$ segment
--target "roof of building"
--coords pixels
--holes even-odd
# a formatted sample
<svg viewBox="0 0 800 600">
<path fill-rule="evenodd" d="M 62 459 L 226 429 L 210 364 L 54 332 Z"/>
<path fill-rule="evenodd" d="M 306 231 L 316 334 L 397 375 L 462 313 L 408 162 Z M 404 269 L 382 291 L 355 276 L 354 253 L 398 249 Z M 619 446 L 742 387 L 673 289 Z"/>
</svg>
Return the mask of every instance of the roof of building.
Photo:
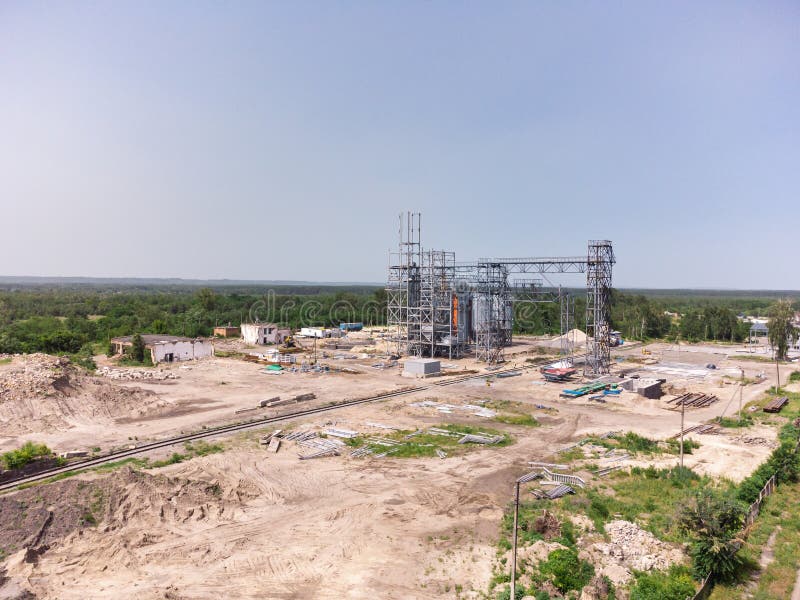
<svg viewBox="0 0 800 600">
<path fill-rule="evenodd" d="M 764 332 L 768 331 L 768 327 L 766 324 L 758 322 L 753 322 L 750 329 L 752 331 L 764 331 Z"/>
<path fill-rule="evenodd" d="M 167 343 L 183 341 L 194 341 L 202 339 L 200 338 L 195 338 L 158 334 L 142 334 L 141 336 L 146 346 L 147 345 L 162 343 Z M 123 343 L 131 343 L 133 336 L 125 336 L 121 337 L 112 338 L 112 342 Z"/>
</svg>

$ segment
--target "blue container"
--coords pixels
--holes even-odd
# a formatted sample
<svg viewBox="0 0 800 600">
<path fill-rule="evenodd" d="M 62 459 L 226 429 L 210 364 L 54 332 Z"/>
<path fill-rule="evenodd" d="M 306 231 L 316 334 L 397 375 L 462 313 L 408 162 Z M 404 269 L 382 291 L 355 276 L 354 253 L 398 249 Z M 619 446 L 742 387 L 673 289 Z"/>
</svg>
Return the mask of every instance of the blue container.
<svg viewBox="0 0 800 600">
<path fill-rule="evenodd" d="M 339 327 L 341 331 L 359 331 L 363 329 L 363 323 L 340 323 Z"/>
</svg>

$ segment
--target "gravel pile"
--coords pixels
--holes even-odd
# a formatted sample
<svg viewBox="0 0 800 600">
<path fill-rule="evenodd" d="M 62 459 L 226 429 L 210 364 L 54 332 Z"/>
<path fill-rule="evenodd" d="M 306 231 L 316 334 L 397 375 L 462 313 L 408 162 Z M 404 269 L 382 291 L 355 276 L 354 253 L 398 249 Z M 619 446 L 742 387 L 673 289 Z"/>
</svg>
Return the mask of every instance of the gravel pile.
<svg viewBox="0 0 800 600">
<path fill-rule="evenodd" d="M 598 573 L 608 576 L 614 584 L 624 584 L 632 578 L 632 571 L 666 570 L 672 564 L 683 562 L 686 558 L 681 548 L 659 540 L 654 536 L 631 522 L 617 519 L 605 525 L 605 530 L 611 541 L 595 543 L 587 550 L 591 560 L 598 568 Z"/>
<path fill-rule="evenodd" d="M 106 367 L 97 368 L 96 374 L 102 376 L 115 380 L 133 381 L 134 380 L 164 380 L 177 379 L 178 377 L 175 373 L 168 371 L 137 369 L 125 369 Z"/>
</svg>

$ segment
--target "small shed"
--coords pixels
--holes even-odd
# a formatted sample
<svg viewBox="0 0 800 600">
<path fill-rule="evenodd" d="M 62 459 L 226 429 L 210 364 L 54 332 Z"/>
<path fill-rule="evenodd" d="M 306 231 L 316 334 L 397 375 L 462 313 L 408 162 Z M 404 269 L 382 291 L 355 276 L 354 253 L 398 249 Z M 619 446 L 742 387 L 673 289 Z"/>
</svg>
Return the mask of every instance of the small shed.
<svg viewBox="0 0 800 600">
<path fill-rule="evenodd" d="M 243 323 L 241 326 L 242 337 L 245 343 L 252 345 L 256 345 L 279 344 L 283 342 L 285 337 L 290 334 L 290 330 L 284 328 L 280 328 L 276 323 Z"/>
<path fill-rule="evenodd" d="M 439 360 L 428 358 L 409 358 L 404 363 L 403 376 L 412 377 L 426 377 L 438 375 L 441 373 L 441 364 Z"/>
<path fill-rule="evenodd" d="M 220 326 L 214 327 L 213 332 L 214 337 L 222 337 L 226 338 L 231 337 L 238 337 L 240 334 L 240 328 L 235 326 L 227 325 L 229 326 Z"/>
</svg>

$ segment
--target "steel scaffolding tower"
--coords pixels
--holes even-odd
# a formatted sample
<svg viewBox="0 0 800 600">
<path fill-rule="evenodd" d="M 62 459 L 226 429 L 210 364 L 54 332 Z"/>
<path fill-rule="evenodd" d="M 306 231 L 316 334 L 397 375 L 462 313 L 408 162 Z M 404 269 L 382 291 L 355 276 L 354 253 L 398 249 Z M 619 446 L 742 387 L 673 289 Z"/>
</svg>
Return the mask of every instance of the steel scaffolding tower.
<svg viewBox="0 0 800 600">
<path fill-rule="evenodd" d="M 612 280 L 612 270 L 615 260 L 611 241 L 605 240 L 589 241 L 587 261 L 587 298 L 586 321 L 587 349 L 584 373 L 592 375 L 600 375 L 609 373 L 610 363 L 610 345 L 609 341 L 610 327 L 610 299 Z"/>
<path fill-rule="evenodd" d="M 399 214 L 398 240 L 398 250 L 389 254 L 389 274 L 387 288 L 387 324 L 390 334 L 390 343 L 394 345 L 396 354 L 407 353 L 416 354 L 420 347 L 419 343 L 421 334 L 419 301 L 420 281 L 420 268 L 422 252 L 420 243 L 421 229 L 421 213 Z"/>
<path fill-rule="evenodd" d="M 514 303 L 558 302 L 560 307 L 561 354 L 570 365 L 574 363 L 574 340 L 570 334 L 574 321 L 574 298 L 559 287 L 544 290 L 538 280 L 525 280 L 509 283 L 509 274 L 517 273 L 559 274 L 564 273 L 586 273 L 587 287 L 586 323 L 587 349 L 584 365 L 584 375 L 596 376 L 608 373 L 610 365 L 610 295 L 614 255 L 611 241 L 589 241 L 587 257 L 502 258 L 482 259 L 474 263 L 456 263 L 454 252 L 425 250 L 421 246 L 421 217 L 419 213 L 400 214 L 398 251 L 390 253 L 387 290 L 390 339 L 399 354 L 458 357 L 473 343 L 477 360 L 493 363 L 503 361 L 503 348 L 512 342 Z"/>
<path fill-rule="evenodd" d="M 475 308 L 473 312 L 475 335 L 475 352 L 477 360 L 492 363 L 503 362 L 503 349 L 507 344 L 506 340 L 510 337 L 510 317 L 508 313 L 511 306 L 511 297 L 508 282 L 508 270 L 500 263 L 478 263 L 476 271 L 475 294 L 473 300 Z"/>
</svg>

